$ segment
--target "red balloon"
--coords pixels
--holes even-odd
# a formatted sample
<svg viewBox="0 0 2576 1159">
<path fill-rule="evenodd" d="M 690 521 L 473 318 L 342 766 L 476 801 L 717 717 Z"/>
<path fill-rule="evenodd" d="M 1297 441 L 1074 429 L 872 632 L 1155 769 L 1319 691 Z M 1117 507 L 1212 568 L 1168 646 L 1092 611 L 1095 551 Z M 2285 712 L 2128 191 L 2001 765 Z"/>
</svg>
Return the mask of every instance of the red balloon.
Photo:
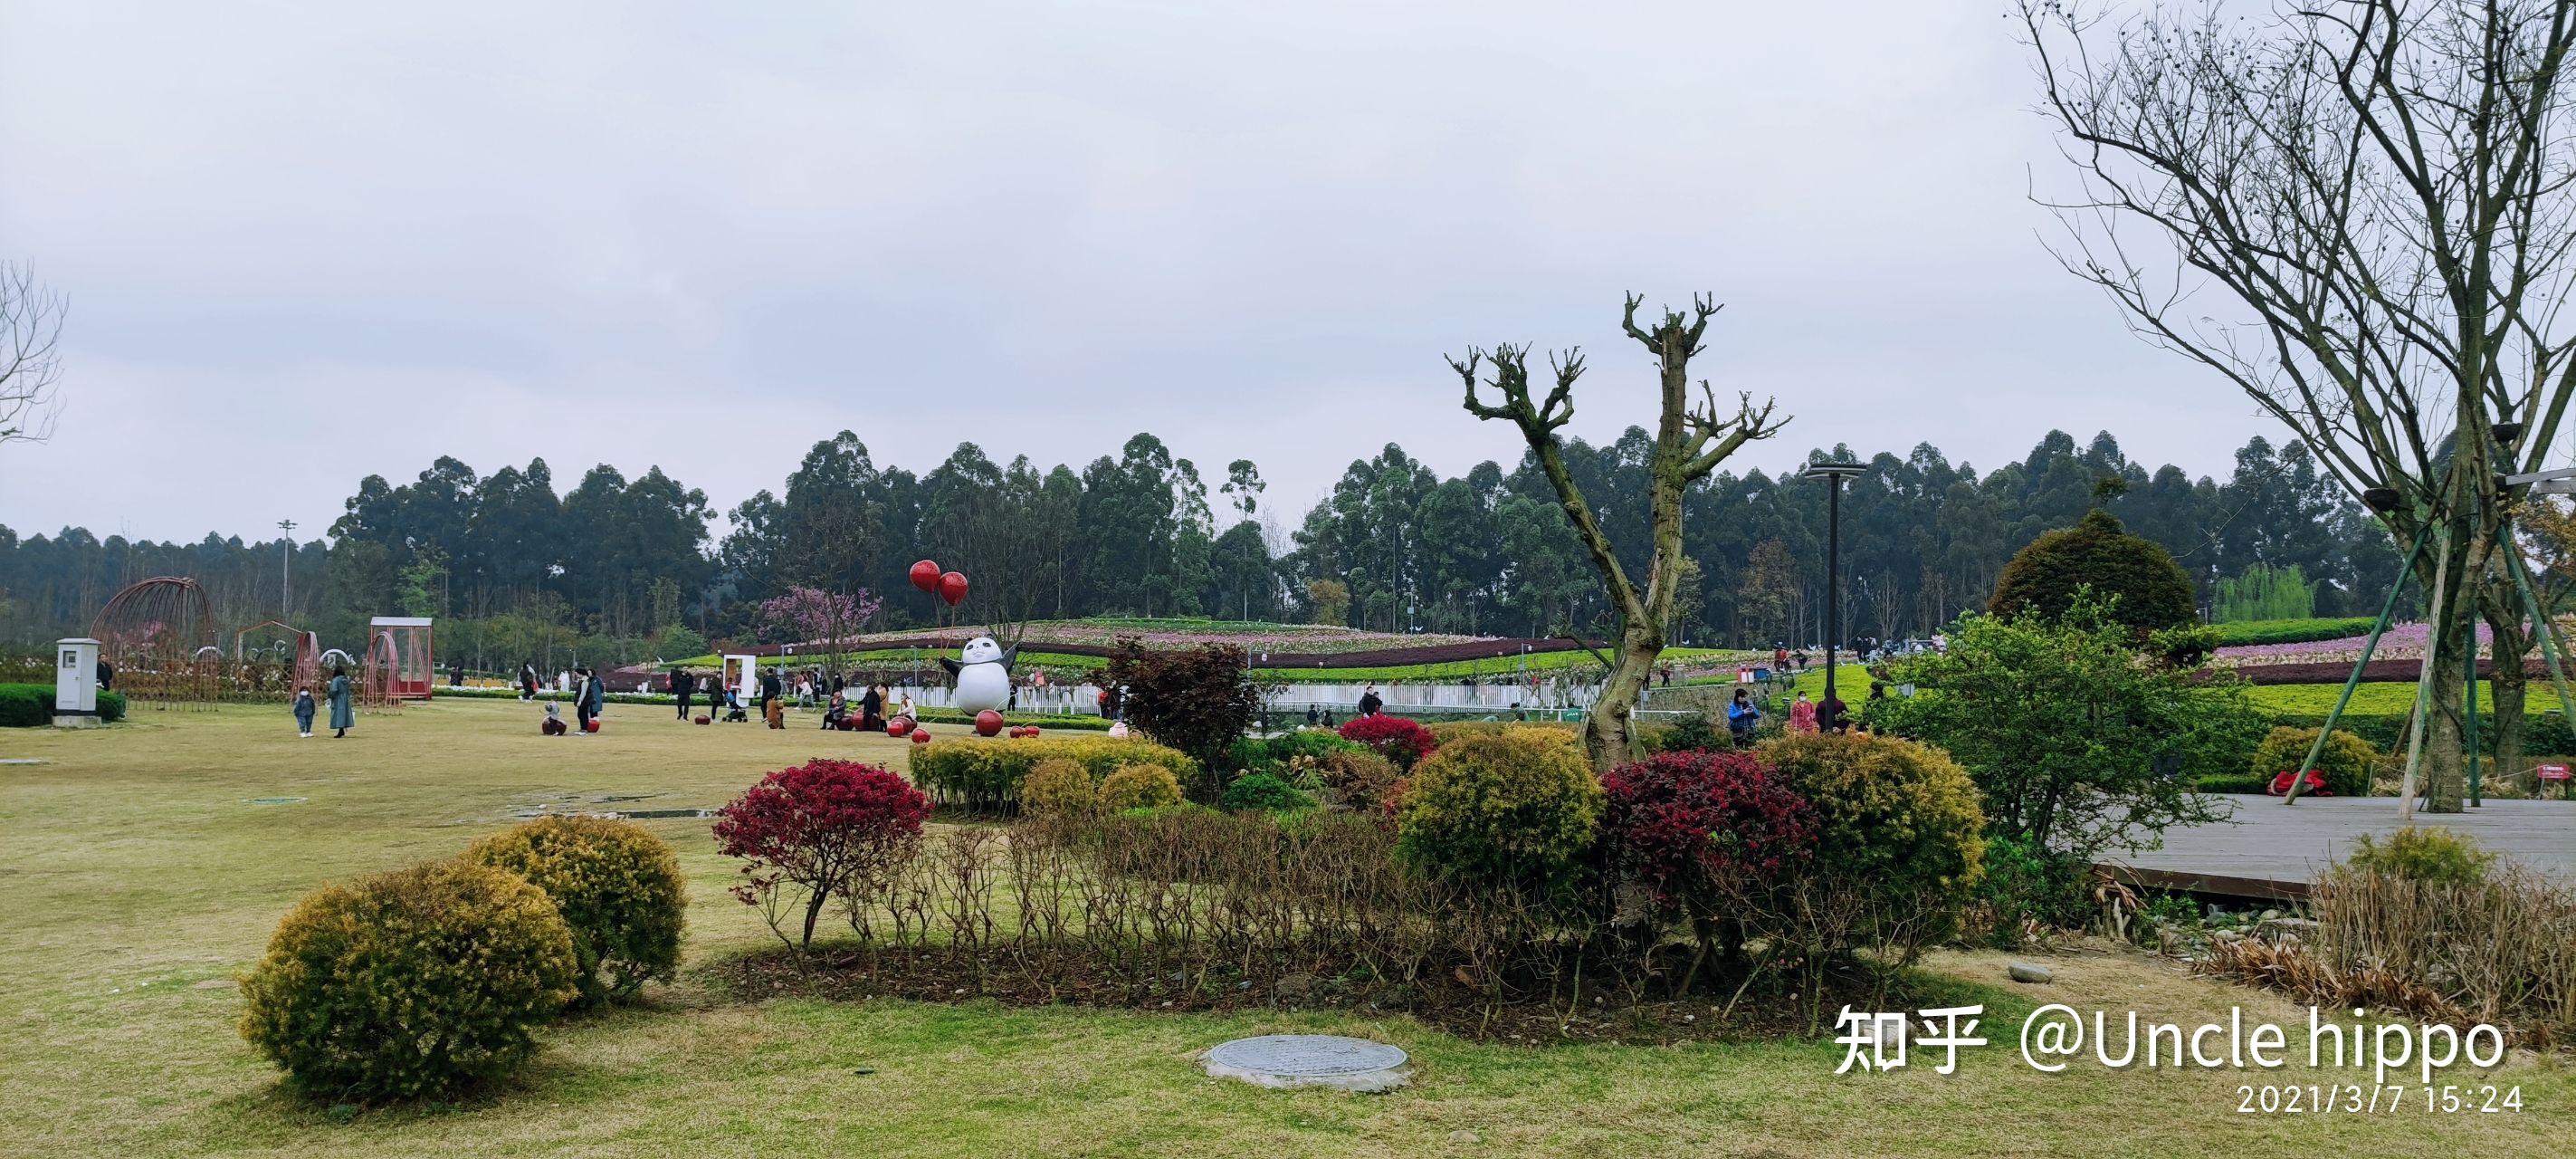
<svg viewBox="0 0 2576 1159">
<path fill-rule="evenodd" d="M 989 737 L 997 735 L 1003 726 L 1003 716 L 996 710 L 987 709 L 979 712 L 974 719 L 974 727 L 978 735 Z"/>
<path fill-rule="evenodd" d="M 925 728 L 910 733 L 911 742 L 915 744 L 925 744 L 930 742 L 931 736 Z"/>
<path fill-rule="evenodd" d="M 916 588 L 927 593 L 936 592 L 941 583 L 942 573 L 940 568 L 933 560 L 923 559 L 912 565 L 908 573 L 910 581 Z"/>
<path fill-rule="evenodd" d="M 950 607 L 959 604 L 968 595 L 969 583 L 967 577 L 961 573 L 952 571 L 939 577 L 939 595 Z"/>
</svg>

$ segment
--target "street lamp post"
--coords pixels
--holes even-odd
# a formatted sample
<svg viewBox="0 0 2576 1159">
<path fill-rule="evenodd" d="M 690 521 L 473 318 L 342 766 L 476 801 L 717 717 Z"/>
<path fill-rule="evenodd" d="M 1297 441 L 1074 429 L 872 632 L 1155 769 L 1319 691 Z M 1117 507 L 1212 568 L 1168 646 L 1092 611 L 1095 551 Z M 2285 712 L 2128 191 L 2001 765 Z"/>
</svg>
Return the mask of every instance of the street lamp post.
<svg viewBox="0 0 2576 1159">
<path fill-rule="evenodd" d="M 1808 465 L 1801 477 L 1826 481 L 1828 488 L 1827 619 L 1825 647 L 1826 677 L 1824 704 L 1826 731 L 1837 731 L 1842 723 L 1837 692 L 1837 649 L 1841 628 L 1839 610 L 1839 497 L 1845 480 L 1865 472 L 1860 464 L 1844 462 L 1819 462 Z"/>
<path fill-rule="evenodd" d="M 290 519 L 281 521 L 276 525 L 284 532 L 281 563 L 281 619 L 292 619 L 291 590 L 291 562 L 293 546 L 292 532 L 298 524 Z"/>
</svg>

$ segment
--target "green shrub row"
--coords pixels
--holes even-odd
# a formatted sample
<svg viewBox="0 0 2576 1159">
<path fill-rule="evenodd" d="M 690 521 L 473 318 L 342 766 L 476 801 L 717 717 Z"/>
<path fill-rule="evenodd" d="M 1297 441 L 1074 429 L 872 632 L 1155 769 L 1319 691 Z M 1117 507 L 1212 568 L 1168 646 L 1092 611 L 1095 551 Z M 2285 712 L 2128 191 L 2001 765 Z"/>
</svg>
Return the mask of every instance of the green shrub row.
<svg viewBox="0 0 2576 1159">
<path fill-rule="evenodd" d="M 2375 621 L 2372 617 L 2342 617 L 2225 622 L 2216 625 L 2221 646 L 2284 644 L 2341 639 L 2368 634 Z"/>
<path fill-rule="evenodd" d="M 909 755 L 911 781 L 939 802 L 992 811 L 1015 807 L 1021 783 L 1039 762 L 1058 757 L 1081 766 L 1098 782 L 1126 765 L 1145 764 L 1165 767 L 1183 784 L 1196 772 L 1196 762 L 1174 749 L 1142 739 L 1087 735 L 1081 736 L 1018 738 L 947 737 L 913 747 Z"/>
<path fill-rule="evenodd" d="M 52 685 L 30 684 L 0 684 L 0 727 L 33 727 L 50 725 L 57 690 Z M 112 723 L 125 717 L 128 705 L 124 695 L 111 691 L 98 693 L 98 710 L 101 721 Z"/>
</svg>

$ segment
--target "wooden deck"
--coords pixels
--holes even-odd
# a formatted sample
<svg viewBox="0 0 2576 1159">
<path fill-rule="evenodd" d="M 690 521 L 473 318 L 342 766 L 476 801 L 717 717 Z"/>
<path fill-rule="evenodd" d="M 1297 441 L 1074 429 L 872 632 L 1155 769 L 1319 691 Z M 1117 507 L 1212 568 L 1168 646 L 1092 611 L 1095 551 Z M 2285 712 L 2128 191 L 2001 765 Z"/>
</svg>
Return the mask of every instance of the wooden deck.
<svg viewBox="0 0 2576 1159">
<path fill-rule="evenodd" d="M 2148 886 L 2248 897 L 2302 898 L 2314 874 L 2347 854 L 2355 839 L 2362 834 L 2384 835 L 2400 827 L 2395 798 L 2309 798 L 2287 807 L 2278 798 L 2229 795 L 2230 820 L 2166 831 L 2161 849 L 2121 855 L 2107 861 Z M 2554 876 L 2576 880 L 2576 801 L 2493 800 L 2481 807 L 2456 814 L 2415 813 L 2415 824 L 2450 827 L 2475 837 L 2479 844 Z"/>
</svg>

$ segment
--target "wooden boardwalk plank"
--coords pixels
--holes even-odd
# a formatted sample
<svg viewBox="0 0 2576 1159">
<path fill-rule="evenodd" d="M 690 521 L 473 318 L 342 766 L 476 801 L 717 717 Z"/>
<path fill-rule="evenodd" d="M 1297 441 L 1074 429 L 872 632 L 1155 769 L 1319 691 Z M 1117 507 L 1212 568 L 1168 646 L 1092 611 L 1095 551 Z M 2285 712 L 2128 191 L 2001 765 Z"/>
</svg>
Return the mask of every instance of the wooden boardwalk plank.
<svg viewBox="0 0 2576 1159">
<path fill-rule="evenodd" d="M 2105 863 L 2134 869 L 2145 882 L 2173 889 L 2176 878 L 2241 879 L 2303 888 L 2316 873 L 2348 854 L 2360 834 L 2386 835 L 2400 827 L 2395 798 L 2304 798 L 2293 807 L 2271 797 L 2225 795 L 2232 811 L 2229 820 L 2166 831 L 2162 849 L 2106 857 Z M 2576 879 L 2576 801 L 2491 800 L 2481 807 L 2456 814 L 2415 813 L 2415 824 L 2444 826 L 2471 835 L 2483 846 L 2557 877 Z"/>
</svg>

